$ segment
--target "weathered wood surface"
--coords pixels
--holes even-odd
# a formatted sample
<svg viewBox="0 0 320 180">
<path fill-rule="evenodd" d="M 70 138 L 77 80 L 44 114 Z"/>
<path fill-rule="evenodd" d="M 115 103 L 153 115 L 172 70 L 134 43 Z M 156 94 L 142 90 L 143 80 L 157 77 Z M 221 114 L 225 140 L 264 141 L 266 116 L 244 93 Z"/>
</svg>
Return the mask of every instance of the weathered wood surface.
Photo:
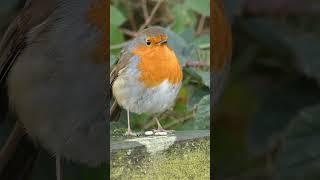
<svg viewBox="0 0 320 180">
<path fill-rule="evenodd" d="M 210 165 L 210 143 L 209 141 L 210 133 L 207 129 L 202 131 L 179 131 L 167 136 L 146 136 L 134 138 L 112 138 L 111 143 L 111 179 L 209 179 Z"/>
</svg>

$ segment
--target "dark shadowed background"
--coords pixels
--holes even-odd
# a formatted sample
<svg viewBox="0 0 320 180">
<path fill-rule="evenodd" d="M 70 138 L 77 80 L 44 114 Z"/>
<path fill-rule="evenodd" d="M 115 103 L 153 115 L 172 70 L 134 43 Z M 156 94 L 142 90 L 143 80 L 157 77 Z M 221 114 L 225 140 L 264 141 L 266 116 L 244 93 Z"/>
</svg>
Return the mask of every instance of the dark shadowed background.
<svg viewBox="0 0 320 180">
<path fill-rule="evenodd" d="M 320 179 L 320 173 L 320 85 L 320 25 L 319 21 L 320 9 L 320 1 L 314 0 L 299 1 L 293 0 L 224 0 L 225 9 L 232 25 L 234 44 L 231 74 L 223 96 L 217 111 L 214 130 L 214 152 L 215 174 L 217 179 L 233 180 L 240 179 L 248 180 L 279 179 L 283 180 L 304 179 Z"/>
</svg>

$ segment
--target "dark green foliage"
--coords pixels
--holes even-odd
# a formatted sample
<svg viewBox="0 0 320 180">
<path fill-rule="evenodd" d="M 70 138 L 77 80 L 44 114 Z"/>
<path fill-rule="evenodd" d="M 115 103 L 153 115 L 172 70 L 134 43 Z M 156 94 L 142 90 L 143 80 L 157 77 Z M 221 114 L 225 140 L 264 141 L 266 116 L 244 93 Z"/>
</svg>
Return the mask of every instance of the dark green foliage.
<svg viewBox="0 0 320 180">
<path fill-rule="evenodd" d="M 248 17 L 242 16 L 235 18 L 231 15 L 233 21 L 234 49 L 232 71 L 228 85 L 217 112 L 214 129 L 215 153 L 216 171 L 220 180 L 228 177 L 249 179 L 319 179 L 319 129 L 320 111 L 319 107 L 320 101 L 320 29 L 318 17 L 314 16 L 304 16 Z M 235 1 L 225 0 L 228 14 L 234 15 L 240 9 Z"/>
</svg>

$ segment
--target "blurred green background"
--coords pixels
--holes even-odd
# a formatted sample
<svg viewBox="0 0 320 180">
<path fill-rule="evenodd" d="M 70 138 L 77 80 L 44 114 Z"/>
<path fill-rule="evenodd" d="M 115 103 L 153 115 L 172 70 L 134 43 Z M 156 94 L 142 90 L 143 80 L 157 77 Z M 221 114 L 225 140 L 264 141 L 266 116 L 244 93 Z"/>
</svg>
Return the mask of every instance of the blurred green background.
<svg viewBox="0 0 320 180">
<path fill-rule="evenodd" d="M 175 105 L 172 110 L 168 110 L 159 117 L 160 122 L 165 129 L 183 130 L 202 129 L 209 129 L 210 105 L 210 98 L 209 94 L 210 84 L 209 70 L 210 62 L 210 38 L 209 34 L 210 28 L 209 18 L 210 12 L 210 0 L 197 1 L 191 0 L 173 0 L 169 1 L 137 0 L 133 1 L 121 0 L 112 0 L 110 10 L 110 47 L 111 51 L 110 62 L 111 69 L 116 60 L 121 49 L 126 43 L 132 39 L 141 28 L 151 26 L 160 26 L 166 29 L 169 36 L 169 44 L 174 50 L 180 61 L 180 63 L 183 67 L 184 75 L 183 85 L 181 89 Z M 152 117 L 145 114 L 139 115 L 131 113 L 131 123 L 133 131 L 139 131 L 150 130 L 157 127 L 155 122 Z M 115 135 L 120 127 L 125 133 L 127 126 L 126 112 L 124 110 L 118 123 L 111 123 L 111 129 Z"/>
<path fill-rule="evenodd" d="M 260 180 L 269 179 L 292 180 L 320 179 L 320 97 L 320 25 L 319 21 L 320 9 L 320 1 L 312 0 L 302 1 L 272 0 L 268 1 L 258 0 L 223 0 L 226 12 L 232 24 L 234 46 L 231 73 L 223 96 L 218 107 L 214 127 L 214 158 L 216 179 L 234 180 L 239 179 L 250 180 L 255 179 Z"/>
</svg>

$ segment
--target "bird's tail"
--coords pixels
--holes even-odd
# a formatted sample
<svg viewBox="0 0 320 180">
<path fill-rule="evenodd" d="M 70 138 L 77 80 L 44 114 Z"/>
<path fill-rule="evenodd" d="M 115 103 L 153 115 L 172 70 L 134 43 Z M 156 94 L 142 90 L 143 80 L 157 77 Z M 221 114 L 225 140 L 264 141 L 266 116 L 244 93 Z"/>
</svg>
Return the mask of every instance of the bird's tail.
<svg viewBox="0 0 320 180">
<path fill-rule="evenodd" d="M 113 121 L 118 121 L 120 117 L 121 109 L 121 108 L 118 103 L 114 101 L 111 107 L 110 112 L 110 120 Z"/>
<path fill-rule="evenodd" d="M 12 131 L 5 144 L 2 148 L 0 152 L 0 180 L 24 180 L 31 179 L 32 169 L 39 152 L 39 149 L 35 145 L 29 138 L 21 124 L 17 121 Z"/>
</svg>

